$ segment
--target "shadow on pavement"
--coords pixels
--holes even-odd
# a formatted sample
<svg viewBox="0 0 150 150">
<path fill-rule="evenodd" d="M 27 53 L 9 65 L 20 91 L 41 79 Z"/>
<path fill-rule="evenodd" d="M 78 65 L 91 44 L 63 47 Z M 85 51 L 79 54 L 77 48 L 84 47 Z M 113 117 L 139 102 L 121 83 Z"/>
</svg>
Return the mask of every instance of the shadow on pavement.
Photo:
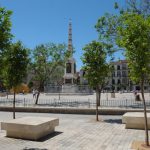
<svg viewBox="0 0 150 150">
<path fill-rule="evenodd" d="M 63 133 L 64 132 L 60 132 L 56 131 L 46 136 L 39 139 L 38 142 L 43 142 L 52 138 L 58 135 Z"/>
<path fill-rule="evenodd" d="M 102 121 L 109 123 L 113 123 L 122 124 L 122 119 L 107 119 Z"/>
<path fill-rule="evenodd" d="M 58 135 L 64 133 L 62 132 L 56 132 L 58 131 L 55 132 L 50 134 L 38 140 L 37 142 L 43 142 L 52 138 Z M 26 147 L 22 150 L 49 150 L 45 148 L 39 149 L 41 148 L 28 148 Z"/>
<path fill-rule="evenodd" d="M 47 150 L 49 149 L 45 149 L 33 148 L 25 148 L 22 150 Z"/>
</svg>

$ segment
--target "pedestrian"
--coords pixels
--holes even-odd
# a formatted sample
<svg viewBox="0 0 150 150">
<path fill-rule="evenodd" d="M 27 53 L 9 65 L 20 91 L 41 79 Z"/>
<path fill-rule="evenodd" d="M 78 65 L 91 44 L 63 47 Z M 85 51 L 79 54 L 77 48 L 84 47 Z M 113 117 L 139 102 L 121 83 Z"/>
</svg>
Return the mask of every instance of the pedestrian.
<svg viewBox="0 0 150 150">
<path fill-rule="evenodd" d="M 134 91 L 134 95 L 136 96 L 137 95 L 137 91 L 135 89 Z"/>
<path fill-rule="evenodd" d="M 36 93 L 35 89 L 32 90 L 33 98 L 35 97 L 36 99 Z"/>
</svg>

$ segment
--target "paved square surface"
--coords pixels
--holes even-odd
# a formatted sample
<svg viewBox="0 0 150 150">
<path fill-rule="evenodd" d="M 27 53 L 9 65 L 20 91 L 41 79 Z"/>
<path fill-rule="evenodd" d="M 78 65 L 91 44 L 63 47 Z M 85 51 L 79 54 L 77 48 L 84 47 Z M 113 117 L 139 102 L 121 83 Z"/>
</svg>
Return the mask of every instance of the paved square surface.
<svg viewBox="0 0 150 150">
<path fill-rule="evenodd" d="M 44 138 L 39 141 L 33 141 L 17 139 L 9 138 L 5 137 L 6 132 L 2 130 L 0 130 L 0 150 L 130 150 L 131 144 L 133 140 L 144 140 L 144 131 L 142 130 L 125 129 L 125 125 L 121 123 L 121 117 L 123 116 L 100 116 L 98 117 L 104 121 L 96 122 L 95 119 L 95 115 L 77 115 L 61 114 L 27 113 L 16 113 L 16 118 L 22 117 L 25 116 L 36 116 L 55 117 L 59 117 L 60 121 L 60 125 L 56 128 L 56 132 Z M 4 112 L 0 112 L 0 121 L 8 120 L 12 119 L 12 113 Z"/>
<path fill-rule="evenodd" d="M 60 107 L 69 108 L 67 107 L 74 108 L 95 108 L 96 102 L 96 97 L 95 93 L 92 95 L 61 95 L 59 100 L 59 95 L 57 94 L 51 94 L 41 93 L 38 101 L 38 105 L 35 105 L 35 98 L 32 97 L 34 96 L 30 93 L 31 94 L 17 94 L 16 97 L 16 106 L 29 107 Z M 135 101 L 135 95 L 132 93 L 115 93 L 115 98 L 111 98 L 111 93 L 102 93 L 101 96 L 101 106 L 103 107 L 107 107 L 126 108 L 133 109 L 138 108 L 136 109 L 141 108 L 143 109 L 143 105 L 142 101 Z M 0 97 L 0 106 L 12 106 L 13 104 L 13 95 L 9 95 L 8 98 L 8 100 L 6 96 L 4 97 Z M 145 96 L 147 108 L 149 108 L 150 110 L 150 95 L 149 93 L 145 93 Z"/>
</svg>

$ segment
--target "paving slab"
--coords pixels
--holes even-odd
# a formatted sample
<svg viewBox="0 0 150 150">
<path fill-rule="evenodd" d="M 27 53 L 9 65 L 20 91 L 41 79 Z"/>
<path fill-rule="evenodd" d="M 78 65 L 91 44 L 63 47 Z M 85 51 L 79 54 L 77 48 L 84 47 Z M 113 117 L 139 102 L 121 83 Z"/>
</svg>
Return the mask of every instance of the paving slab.
<svg viewBox="0 0 150 150">
<path fill-rule="evenodd" d="M 145 132 L 142 130 L 125 129 L 125 125 L 121 123 L 122 116 L 113 116 L 109 115 L 105 116 L 99 116 L 100 120 L 99 122 L 95 122 L 95 115 L 77 115 L 65 114 L 35 113 L 16 113 L 16 117 L 34 116 L 55 117 L 60 119 L 60 125 L 56 127 L 56 132 L 44 138 L 39 141 L 21 140 L 22 139 L 7 138 L 5 131 L 0 130 L 0 150 L 56 150 L 130 150 L 132 142 L 136 140 L 140 140 L 141 141 L 145 139 L 144 136 Z M 8 112 L 0 112 L 0 121 L 6 121 L 12 119 L 13 114 Z"/>
</svg>

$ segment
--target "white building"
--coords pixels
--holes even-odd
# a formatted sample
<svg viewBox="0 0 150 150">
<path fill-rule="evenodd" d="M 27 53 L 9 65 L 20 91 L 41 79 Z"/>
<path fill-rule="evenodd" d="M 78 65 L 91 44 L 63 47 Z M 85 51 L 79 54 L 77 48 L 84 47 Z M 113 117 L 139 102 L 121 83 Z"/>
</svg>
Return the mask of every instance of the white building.
<svg viewBox="0 0 150 150">
<path fill-rule="evenodd" d="M 111 74 L 108 87 L 112 90 L 119 91 L 129 91 L 140 90 L 140 86 L 131 81 L 129 77 L 129 70 L 127 62 L 127 60 L 120 60 L 112 63 L 113 65 L 113 69 L 114 67 L 112 74 Z M 145 91 L 150 91 L 150 84 L 147 82 L 145 82 L 144 87 Z"/>
</svg>

